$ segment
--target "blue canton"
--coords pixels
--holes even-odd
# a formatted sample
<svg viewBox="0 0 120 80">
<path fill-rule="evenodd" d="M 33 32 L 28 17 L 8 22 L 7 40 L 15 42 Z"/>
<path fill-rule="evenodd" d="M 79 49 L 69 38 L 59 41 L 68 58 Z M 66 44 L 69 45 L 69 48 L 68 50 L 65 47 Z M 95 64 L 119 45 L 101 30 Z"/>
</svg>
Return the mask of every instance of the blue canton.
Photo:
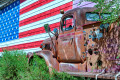
<svg viewBox="0 0 120 80">
<path fill-rule="evenodd" d="M 19 37 L 19 15 L 20 7 L 19 3 L 20 5 L 20 0 L 17 0 L 11 4 L 3 9 L 1 10 L 0 11 L 0 43 L 12 40 L 20 38 Z"/>
</svg>

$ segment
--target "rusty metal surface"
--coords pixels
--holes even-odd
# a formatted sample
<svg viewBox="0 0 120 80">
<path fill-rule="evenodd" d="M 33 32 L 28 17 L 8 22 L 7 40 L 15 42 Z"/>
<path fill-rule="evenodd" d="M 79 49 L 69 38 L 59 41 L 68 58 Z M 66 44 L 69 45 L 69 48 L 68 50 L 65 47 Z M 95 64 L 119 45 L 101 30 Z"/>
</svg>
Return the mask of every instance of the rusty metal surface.
<svg viewBox="0 0 120 80">
<path fill-rule="evenodd" d="M 82 63 L 84 64 L 78 63 L 73 63 L 75 64 L 71 63 L 60 63 L 59 66 L 59 71 L 62 72 L 86 72 L 87 70 L 87 65 L 86 67 L 87 62 Z"/>
<path fill-rule="evenodd" d="M 94 73 L 86 72 L 65 72 L 71 75 L 76 76 L 88 77 L 95 78 L 98 73 Z M 100 75 L 99 74 L 98 78 L 106 79 L 110 79 L 114 80 L 116 78 L 114 76 L 117 74 L 109 73 L 105 73 Z M 120 80 L 120 76 L 118 76 L 117 79 Z"/>
<path fill-rule="evenodd" d="M 53 53 L 48 50 L 42 50 L 44 51 L 35 52 L 35 54 L 42 58 L 44 58 L 44 59 L 46 62 L 47 66 L 49 66 L 49 72 L 51 72 L 52 68 L 58 70 L 59 70 L 59 62 L 55 59 L 57 58 L 53 58 L 52 54 Z M 29 55 L 28 56 L 28 62 L 29 62 L 33 55 L 33 53 Z"/>
</svg>

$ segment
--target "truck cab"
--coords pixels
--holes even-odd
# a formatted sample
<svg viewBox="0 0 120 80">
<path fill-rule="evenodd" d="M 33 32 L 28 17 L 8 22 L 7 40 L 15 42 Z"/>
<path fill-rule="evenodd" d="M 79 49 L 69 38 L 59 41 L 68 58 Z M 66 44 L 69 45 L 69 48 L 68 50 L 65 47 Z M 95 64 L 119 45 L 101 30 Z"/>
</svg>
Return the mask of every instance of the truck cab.
<svg viewBox="0 0 120 80">
<path fill-rule="evenodd" d="M 68 11 L 64 14 L 63 15 L 60 22 L 59 33 L 58 37 L 57 38 L 56 40 L 54 37 L 54 43 L 56 50 L 55 52 L 53 51 L 54 54 L 59 62 L 78 63 L 84 63 L 86 60 L 86 55 L 87 57 L 86 50 L 86 45 L 85 47 L 86 38 L 85 40 L 84 28 L 86 31 L 87 27 L 83 27 L 86 25 L 91 24 L 96 22 L 98 20 L 87 20 L 86 17 L 89 19 L 88 14 L 89 12 L 89 14 L 95 10 L 95 8 L 75 8 L 77 9 L 73 9 Z M 48 44 L 49 44 L 47 39 L 43 43 L 43 45 Z M 100 25 L 100 23 L 96 23 L 98 24 L 94 26 Z M 94 27 L 90 27 L 88 28 L 93 28 Z M 94 42 L 91 43 L 94 44 Z M 51 48 L 52 50 L 52 45 Z M 98 15 L 97 17 L 99 17 Z M 94 18 L 94 15 L 93 16 Z"/>
</svg>

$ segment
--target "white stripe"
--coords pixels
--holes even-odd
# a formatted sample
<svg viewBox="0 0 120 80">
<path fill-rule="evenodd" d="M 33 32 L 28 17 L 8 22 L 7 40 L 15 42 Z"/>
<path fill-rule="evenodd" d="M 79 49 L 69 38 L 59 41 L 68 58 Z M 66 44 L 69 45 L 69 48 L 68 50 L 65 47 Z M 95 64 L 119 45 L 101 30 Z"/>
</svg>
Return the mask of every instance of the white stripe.
<svg viewBox="0 0 120 80">
<path fill-rule="evenodd" d="M 27 0 L 25 1 L 24 2 L 20 4 L 20 9 L 21 9 L 39 0 Z"/>
<path fill-rule="evenodd" d="M 57 7 L 67 3 L 73 0 L 56 0 L 54 1 L 53 1 L 49 3 L 37 8 L 25 13 L 21 15 L 20 16 L 20 21 L 33 16 L 44 12 Z"/>
<path fill-rule="evenodd" d="M 0 47 L 4 47 L 16 45 L 20 44 L 33 42 L 47 39 L 48 37 L 49 39 L 49 37 L 48 33 L 41 33 L 43 34 L 39 34 L 32 36 L 26 37 L 14 40 L 13 40 L 6 42 L 0 43 Z M 53 34 L 50 35 L 53 36 Z"/>
<path fill-rule="evenodd" d="M 21 51 L 27 54 L 29 52 L 34 52 L 42 50 L 40 47 L 36 47 L 38 48 L 34 48 L 24 49 L 18 50 L 16 51 Z M 2 56 L 2 53 L 4 52 L 0 52 L 0 56 Z"/>
<path fill-rule="evenodd" d="M 44 24 L 49 23 L 47 24 L 51 24 L 55 23 L 60 22 L 60 20 L 62 16 L 62 14 L 58 14 L 58 15 L 53 16 L 39 21 L 31 23 L 31 24 L 26 25 L 19 27 L 19 33 L 30 30 L 44 26 Z"/>
<path fill-rule="evenodd" d="M 27 49 L 23 49 L 23 52 L 28 53 L 29 52 L 33 52 L 43 50 L 39 47 L 35 48 L 33 48 Z"/>
</svg>

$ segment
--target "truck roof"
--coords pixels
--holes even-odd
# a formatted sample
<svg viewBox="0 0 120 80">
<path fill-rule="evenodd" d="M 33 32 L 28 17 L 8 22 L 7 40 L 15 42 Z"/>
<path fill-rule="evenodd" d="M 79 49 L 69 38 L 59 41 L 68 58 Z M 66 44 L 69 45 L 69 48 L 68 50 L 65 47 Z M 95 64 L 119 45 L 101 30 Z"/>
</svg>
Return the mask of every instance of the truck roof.
<svg viewBox="0 0 120 80">
<path fill-rule="evenodd" d="M 63 16 L 67 14 L 77 12 L 75 11 L 79 11 L 86 10 L 84 11 L 88 10 L 89 12 L 89 10 L 93 11 L 97 9 L 98 8 L 90 7 L 82 7 L 80 8 L 75 8 L 70 10 L 66 12 L 65 13 Z"/>
<path fill-rule="evenodd" d="M 81 26 L 85 24 L 85 19 L 86 21 L 85 17 L 85 13 L 88 12 L 93 12 L 98 8 L 90 7 L 82 7 L 80 8 L 75 8 L 65 12 L 62 17 L 60 22 L 62 23 L 62 21 L 65 17 L 73 14 L 76 15 L 77 17 L 76 16 L 77 20 L 76 23 L 78 23 L 76 24 Z M 89 21 L 87 21 L 87 23 L 92 23 Z M 75 13 L 76 14 L 74 14 L 74 13 Z"/>
</svg>

